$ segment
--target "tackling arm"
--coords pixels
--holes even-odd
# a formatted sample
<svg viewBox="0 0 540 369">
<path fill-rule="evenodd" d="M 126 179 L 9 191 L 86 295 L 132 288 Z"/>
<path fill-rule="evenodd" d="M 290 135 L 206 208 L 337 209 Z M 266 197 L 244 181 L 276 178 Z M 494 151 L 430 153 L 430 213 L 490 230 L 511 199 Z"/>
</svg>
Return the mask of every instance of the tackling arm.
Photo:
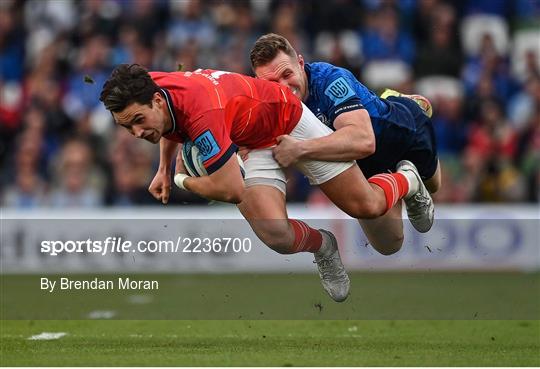
<svg viewBox="0 0 540 369">
<path fill-rule="evenodd" d="M 334 121 L 335 132 L 327 136 L 299 142 L 301 153 L 300 158 L 307 159 L 329 161 L 345 161 L 361 159 L 375 153 L 375 137 L 369 115 L 365 109 L 359 109 L 339 114 Z"/>
</svg>

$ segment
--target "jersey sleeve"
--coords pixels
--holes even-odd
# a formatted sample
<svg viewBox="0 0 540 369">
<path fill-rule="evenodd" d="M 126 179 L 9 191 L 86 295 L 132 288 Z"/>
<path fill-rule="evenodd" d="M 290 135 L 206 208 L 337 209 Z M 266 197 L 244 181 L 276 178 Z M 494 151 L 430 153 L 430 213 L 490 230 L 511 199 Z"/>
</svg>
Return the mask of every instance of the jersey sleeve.
<svg viewBox="0 0 540 369">
<path fill-rule="evenodd" d="M 213 173 L 223 166 L 228 160 L 238 149 L 231 139 L 224 120 L 224 114 L 222 110 L 218 109 L 206 112 L 194 120 L 187 128 L 187 134 L 197 147 L 202 158 L 203 164 L 209 174 Z"/>
<path fill-rule="evenodd" d="M 324 80 L 323 89 L 324 96 L 323 97 L 326 101 L 325 105 L 328 107 L 328 118 L 332 123 L 338 115 L 350 111 L 364 109 L 361 98 L 357 90 L 357 86 L 358 82 L 351 73 L 347 73 L 339 68 L 335 68 Z"/>
</svg>

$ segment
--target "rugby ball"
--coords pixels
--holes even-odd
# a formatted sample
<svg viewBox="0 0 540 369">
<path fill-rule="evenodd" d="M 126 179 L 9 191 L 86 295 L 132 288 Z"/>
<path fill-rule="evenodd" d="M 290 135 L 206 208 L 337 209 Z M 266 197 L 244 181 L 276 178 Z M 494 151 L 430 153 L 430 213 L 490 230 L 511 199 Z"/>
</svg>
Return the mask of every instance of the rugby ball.
<svg viewBox="0 0 540 369">
<path fill-rule="evenodd" d="M 185 166 L 188 173 L 191 177 L 199 177 L 208 175 L 198 148 L 192 141 L 187 141 L 183 143 L 182 152 L 182 158 Z M 242 178 L 245 178 L 245 169 L 244 164 L 242 160 L 238 154 L 235 154 L 237 158 L 240 167 Z"/>
</svg>

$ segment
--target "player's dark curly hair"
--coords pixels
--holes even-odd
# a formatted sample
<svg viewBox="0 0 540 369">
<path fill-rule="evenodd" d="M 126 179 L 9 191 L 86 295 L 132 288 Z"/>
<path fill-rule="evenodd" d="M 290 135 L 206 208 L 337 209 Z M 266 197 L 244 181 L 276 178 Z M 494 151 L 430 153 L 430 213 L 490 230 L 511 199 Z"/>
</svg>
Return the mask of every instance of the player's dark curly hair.
<svg viewBox="0 0 540 369">
<path fill-rule="evenodd" d="M 145 68 L 137 64 L 121 64 L 114 69 L 109 78 L 105 83 L 101 92 L 100 99 L 104 104 L 107 110 L 114 112 L 120 112 L 133 103 L 138 103 L 142 105 L 151 105 L 153 96 L 160 89 L 150 76 Z"/>
<path fill-rule="evenodd" d="M 274 59 L 279 52 L 282 51 L 286 54 L 292 57 L 296 57 L 296 52 L 286 38 L 280 35 L 273 33 L 269 33 L 260 37 L 255 43 L 250 52 L 250 60 L 253 69 L 265 65 Z"/>
</svg>

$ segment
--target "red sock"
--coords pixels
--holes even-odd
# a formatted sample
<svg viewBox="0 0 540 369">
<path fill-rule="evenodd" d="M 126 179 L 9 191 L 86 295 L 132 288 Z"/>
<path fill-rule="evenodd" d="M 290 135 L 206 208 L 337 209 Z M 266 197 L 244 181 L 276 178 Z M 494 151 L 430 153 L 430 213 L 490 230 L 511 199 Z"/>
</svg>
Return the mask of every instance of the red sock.
<svg viewBox="0 0 540 369">
<path fill-rule="evenodd" d="M 379 174 L 373 176 L 368 179 L 368 182 L 372 183 L 382 188 L 385 194 L 386 202 L 387 207 L 385 213 L 389 210 L 401 199 L 408 193 L 409 187 L 408 181 L 404 175 L 400 173 L 385 173 Z"/>
<path fill-rule="evenodd" d="M 319 231 L 314 229 L 310 227 L 305 223 L 301 221 L 297 220 L 288 220 L 293 229 L 295 236 L 294 243 L 290 253 L 307 252 L 317 252 L 320 248 L 322 244 L 322 235 Z"/>
</svg>

